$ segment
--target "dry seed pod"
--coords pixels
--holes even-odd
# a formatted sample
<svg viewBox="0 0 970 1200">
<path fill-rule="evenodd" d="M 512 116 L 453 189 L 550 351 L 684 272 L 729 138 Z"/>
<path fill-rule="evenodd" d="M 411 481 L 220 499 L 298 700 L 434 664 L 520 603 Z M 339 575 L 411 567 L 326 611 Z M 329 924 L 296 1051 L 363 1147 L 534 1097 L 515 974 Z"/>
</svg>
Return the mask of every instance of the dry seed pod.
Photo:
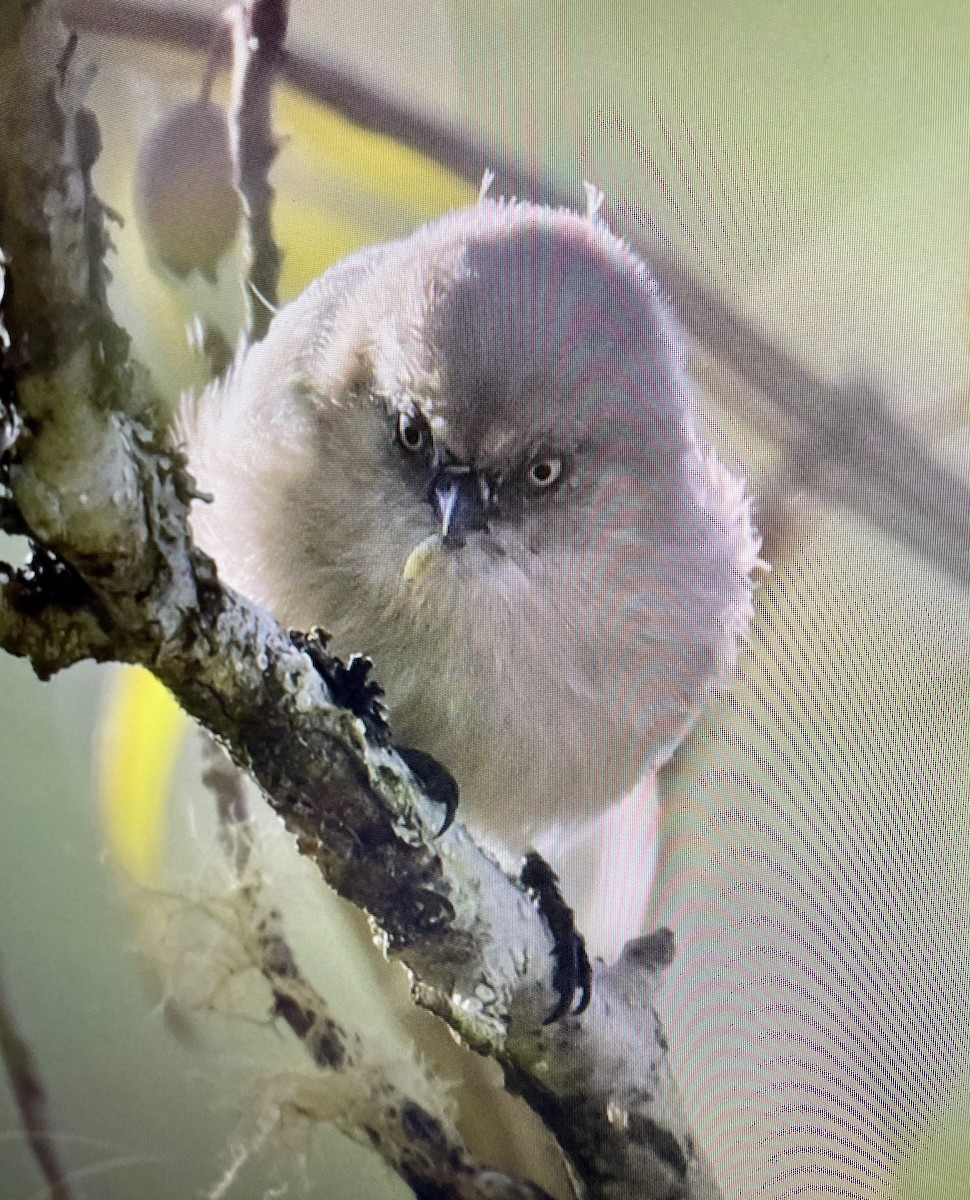
<svg viewBox="0 0 970 1200">
<path fill-rule="evenodd" d="M 196 269 L 209 281 L 215 283 L 219 262 L 235 241 L 241 216 L 241 200 L 235 188 L 225 110 L 203 97 L 175 108 L 147 137 L 139 155 L 135 191 L 137 221 L 151 258 L 183 279 Z"/>
</svg>

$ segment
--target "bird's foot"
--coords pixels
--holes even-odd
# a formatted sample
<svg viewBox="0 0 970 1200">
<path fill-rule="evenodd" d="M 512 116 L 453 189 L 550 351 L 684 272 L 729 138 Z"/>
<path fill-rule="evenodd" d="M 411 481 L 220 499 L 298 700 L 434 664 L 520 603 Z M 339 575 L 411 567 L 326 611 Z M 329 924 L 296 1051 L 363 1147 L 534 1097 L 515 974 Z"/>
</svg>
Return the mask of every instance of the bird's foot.
<svg viewBox="0 0 970 1200">
<path fill-rule="evenodd" d="M 553 1024 L 567 1014 L 578 1016 L 589 1006 L 592 993 L 592 967 L 583 937 L 576 928 L 574 912 L 567 905 L 560 891 L 558 878 L 544 858 L 537 851 L 528 851 L 520 876 L 520 881 L 533 898 L 552 935 L 554 943 L 553 955 L 554 959 L 553 984 L 560 999 L 543 1024 Z M 579 999 L 574 1008 L 573 1001 L 578 991 Z"/>
<path fill-rule="evenodd" d="M 346 662 L 327 650 L 329 635 L 319 627 L 306 632 L 290 631 L 294 644 L 309 655 L 317 671 L 325 681 L 335 704 L 352 712 L 363 722 L 368 735 L 382 745 L 391 744 L 391 734 L 383 689 L 370 675 L 374 663 L 365 655 L 354 655 Z M 446 815 L 436 836 L 441 836 L 453 823 L 458 808 L 459 796 L 457 784 L 449 772 L 435 759 L 423 751 L 394 745 L 396 751 L 419 781 L 430 798 L 443 806 Z"/>
<path fill-rule="evenodd" d="M 441 837 L 454 821 L 459 802 L 459 789 L 453 776 L 432 756 L 422 751 L 407 747 L 396 745 L 395 750 L 421 784 L 427 794 L 430 798 L 444 807 L 445 813 L 443 823 L 435 836 Z"/>
<path fill-rule="evenodd" d="M 362 721 L 368 734 L 380 744 L 386 745 L 391 737 L 383 689 L 370 675 L 373 668 L 373 662 L 365 655 L 352 655 L 346 662 L 326 649 L 331 636 L 319 627 L 314 627 L 306 632 L 291 630 L 290 635 L 295 646 L 309 655 L 315 669 L 327 684 L 333 704 L 350 711 Z"/>
</svg>

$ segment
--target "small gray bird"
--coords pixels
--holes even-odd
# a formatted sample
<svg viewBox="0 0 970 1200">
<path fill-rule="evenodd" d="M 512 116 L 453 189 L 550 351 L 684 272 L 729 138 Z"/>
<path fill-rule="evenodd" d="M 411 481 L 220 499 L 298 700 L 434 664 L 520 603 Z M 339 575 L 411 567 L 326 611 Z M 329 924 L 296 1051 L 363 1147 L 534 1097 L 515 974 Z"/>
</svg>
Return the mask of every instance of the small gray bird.
<svg viewBox="0 0 970 1200">
<path fill-rule="evenodd" d="M 186 422 L 192 471 L 213 502 L 195 506 L 193 529 L 227 581 L 293 628 L 325 627 L 338 654 L 367 653 L 387 694 L 395 740 L 437 758 L 459 783 L 462 816 L 504 854 L 538 846 L 560 875 L 595 951 L 609 954 L 640 931 L 654 869 L 656 837 L 655 778 L 731 663 L 748 622 L 759 546 L 743 487 L 699 441 L 679 338 L 646 266 L 598 217 L 599 195 L 590 189 L 587 213 L 488 199 L 435 221 L 403 240 L 366 250 L 333 267 L 277 315 L 265 340 L 243 352 L 226 380 L 205 393 Z"/>
</svg>

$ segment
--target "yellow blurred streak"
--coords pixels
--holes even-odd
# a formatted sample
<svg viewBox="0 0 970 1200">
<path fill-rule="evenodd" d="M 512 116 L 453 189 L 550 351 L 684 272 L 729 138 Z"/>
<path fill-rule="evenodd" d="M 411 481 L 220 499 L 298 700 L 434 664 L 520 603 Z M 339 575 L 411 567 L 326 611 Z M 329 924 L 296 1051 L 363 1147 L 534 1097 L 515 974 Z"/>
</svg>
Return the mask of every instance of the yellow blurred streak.
<svg viewBox="0 0 970 1200">
<path fill-rule="evenodd" d="M 109 851 L 118 864 L 138 883 L 146 886 L 157 882 L 167 807 L 175 767 L 188 719 L 166 688 L 144 669 L 127 667 L 117 670 L 107 694 L 95 750 L 99 798 Z"/>
<path fill-rule="evenodd" d="M 296 134 L 295 141 L 285 146 L 284 154 L 303 156 L 318 180 L 340 180 L 351 183 L 363 193 L 378 198 L 394 209 L 404 209 L 412 219 L 422 219 L 474 202 L 479 188 L 454 173 L 451 169 L 402 144 L 385 134 L 362 128 L 335 111 L 289 87 L 281 87 L 277 92 L 275 110 L 279 126 Z"/>
<path fill-rule="evenodd" d="M 274 223 L 279 243 L 288 249 L 284 255 L 280 279 L 280 296 L 291 299 L 299 294 L 328 267 L 374 242 L 369 229 L 340 215 L 331 213 L 309 202 L 283 197 L 278 200 L 274 212 Z"/>
<path fill-rule="evenodd" d="M 478 189 L 441 164 L 383 134 L 366 130 L 291 88 L 280 87 L 277 93 L 275 111 L 277 128 L 285 134 L 282 150 L 273 175 L 279 186 L 274 211 L 275 235 L 284 252 L 280 298 L 292 298 L 335 262 L 371 244 L 407 234 L 418 224 L 475 201 Z"/>
</svg>

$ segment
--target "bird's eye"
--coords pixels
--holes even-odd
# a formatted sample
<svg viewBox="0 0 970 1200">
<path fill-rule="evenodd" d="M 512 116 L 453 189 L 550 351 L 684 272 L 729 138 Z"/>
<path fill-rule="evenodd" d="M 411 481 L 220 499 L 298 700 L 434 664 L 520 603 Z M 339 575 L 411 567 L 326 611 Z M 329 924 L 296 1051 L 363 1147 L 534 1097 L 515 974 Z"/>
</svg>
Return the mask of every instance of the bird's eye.
<svg viewBox="0 0 970 1200">
<path fill-rule="evenodd" d="M 528 468 L 527 476 L 529 484 L 533 490 L 538 491 L 549 489 L 559 480 L 563 469 L 563 461 L 560 457 L 551 456 L 537 459 L 531 462 Z"/>
<path fill-rule="evenodd" d="M 418 453 L 428 448 L 431 444 L 431 431 L 424 417 L 419 414 L 413 415 L 402 411 L 398 414 L 397 423 L 397 439 L 402 448 L 411 453 Z"/>
</svg>

